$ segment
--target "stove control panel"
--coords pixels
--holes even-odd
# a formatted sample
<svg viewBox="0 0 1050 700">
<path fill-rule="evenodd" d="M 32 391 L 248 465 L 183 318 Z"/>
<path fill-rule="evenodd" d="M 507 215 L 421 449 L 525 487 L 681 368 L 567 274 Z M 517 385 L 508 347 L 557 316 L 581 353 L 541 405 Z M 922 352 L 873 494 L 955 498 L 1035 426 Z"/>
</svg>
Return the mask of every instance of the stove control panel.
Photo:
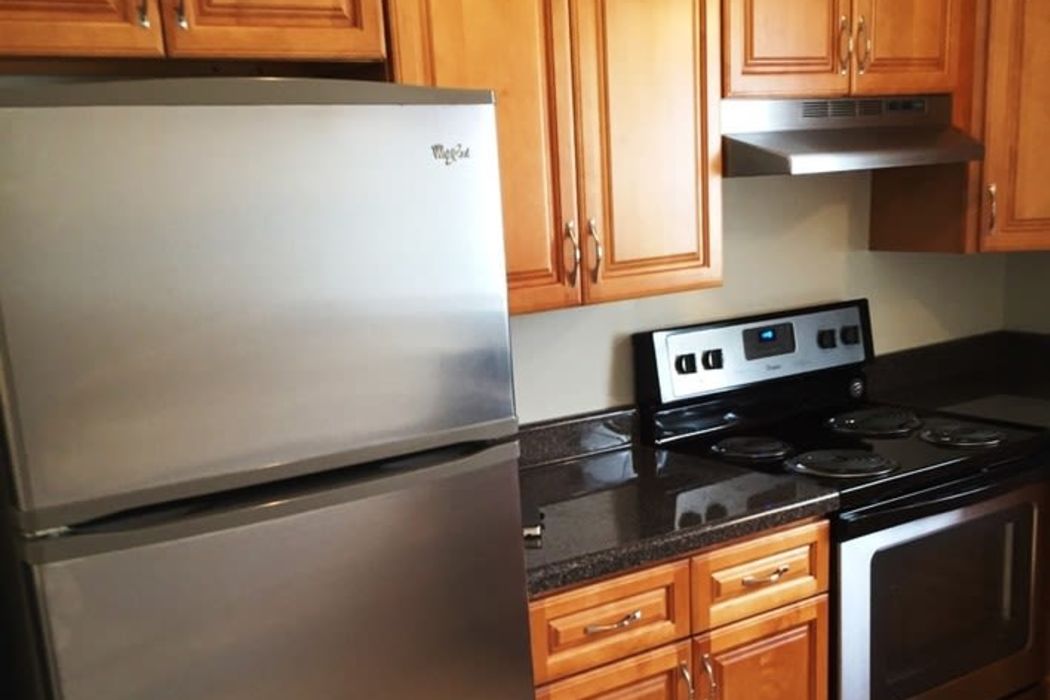
<svg viewBox="0 0 1050 700">
<path fill-rule="evenodd" d="M 869 315 L 866 299 L 850 302 L 743 319 L 638 334 L 634 336 L 636 380 L 639 399 L 656 403 L 668 403 L 742 387 L 763 381 L 867 362 L 872 356 Z"/>
</svg>

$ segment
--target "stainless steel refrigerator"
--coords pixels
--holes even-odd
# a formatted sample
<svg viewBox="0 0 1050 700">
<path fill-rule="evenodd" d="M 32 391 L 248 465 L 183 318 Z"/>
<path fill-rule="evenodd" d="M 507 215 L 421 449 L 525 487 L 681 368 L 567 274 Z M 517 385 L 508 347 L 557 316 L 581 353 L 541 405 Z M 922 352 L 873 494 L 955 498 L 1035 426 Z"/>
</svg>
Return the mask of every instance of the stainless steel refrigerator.
<svg viewBox="0 0 1050 700">
<path fill-rule="evenodd" d="M 3 482 L 11 523 L 3 537 L 9 624 L 19 623 L 25 637 L 11 645 L 21 672 L 35 667 L 34 693 L 63 700 L 518 699 L 532 698 L 494 108 L 490 94 L 332 81 L 196 79 L 23 86 L 0 91 L 0 396 L 3 412 Z"/>
</svg>

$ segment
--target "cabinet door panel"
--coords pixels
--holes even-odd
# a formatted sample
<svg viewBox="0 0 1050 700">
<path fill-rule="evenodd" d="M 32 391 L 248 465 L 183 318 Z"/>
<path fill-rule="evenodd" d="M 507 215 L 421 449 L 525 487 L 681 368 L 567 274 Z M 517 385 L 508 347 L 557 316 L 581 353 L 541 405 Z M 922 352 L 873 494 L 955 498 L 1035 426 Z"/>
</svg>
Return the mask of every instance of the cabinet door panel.
<svg viewBox="0 0 1050 700">
<path fill-rule="evenodd" d="M 959 48 L 962 25 L 962 0 L 855 0 L 856 68 L 853 90 L 854 94 L 900 94 L 953 92 L 957 86 Z"/>
<path fill-rule="evenodd" d="M 981 245 L 983 250 L 1026 250 L 1050 248 L 1050 143 L 1045 135 L 1050 120 L 1050 84 L 1045 67 L 1050 66 L 1050 4 L 1042 0 L 996 0 L 991 10 L 986 133 L 985 186 L 995 188 L 995 202 L 987 193 L 982 218 L 984 224 Z"/>
<path fill-rule="evenodd" d="M 691 697 L 689 691 L 689 680 L 693 678 L 691 663 L 691 648 L 689 640 L 663 647 L 539 688 L 536 694 L 537 700 L 686 700 Z"/>
<path fill-rule="evenodd" d="M 719 284 L 721 271 L 719 162 L 720 140 L 717 114 L 720 91 L 718 36 L 719 2 L 699 0 L 581 0 L 573 4 L 579 157 L 582 187 L 581 216 L 585 237 L 584 301 L 609 301 Z"/>
<path fill-rule="evenodd" d="M 492 89 L 496 92 L 500 149 L 502 200 L 511 313 L 571 306 L 580 302 L 579 270 L 573 275 L 572 243 L 566 238 L 566 226 L 576 219 L 571 78 L 567 0 L 407 0 L 389 0 L 395 78 L 400 82 L 444 87 Z"/>
<path fill-rule="evenodd" d="M 0 2 L 0 54 L 20 56 L 109 56 L 113 57 L 162 56 L 164 51 L 157 0 L 78 0 L 70 2 L 55 2 L 51 0 L 19 0 Z"/>
<path fill-rule="evenodd" d="M 851 10 L 849 0 L 724 0 L 724 68 L 726 96 L 787 95 L 812 96 L 840 96 L 848 93 L 850 84 L 850 64 L 848 49 Z"/>
<path fill-rule="evenodd" d="M 700 700 L 827 700 L 828 626 L 827 595 L 821 596 L 722 628 L 694 641 L 694 666 L 701 675 L 696 681 Z"/>
<path fill-rule="evenodd" d="M 381 60 L 386 55 L 381 0 L 164 0 L 164 26 L 169 56 L 177 57 L 282 58 L 345 60 Z"/>
</svg>

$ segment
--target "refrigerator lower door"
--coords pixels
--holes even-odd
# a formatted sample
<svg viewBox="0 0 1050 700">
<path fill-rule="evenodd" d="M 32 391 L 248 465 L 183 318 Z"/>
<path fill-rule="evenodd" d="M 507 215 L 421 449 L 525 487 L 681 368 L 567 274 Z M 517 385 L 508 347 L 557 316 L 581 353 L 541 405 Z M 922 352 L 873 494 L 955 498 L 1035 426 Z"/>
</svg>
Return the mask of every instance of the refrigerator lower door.
<svg viewBox="0 0 1050 700">
<path fill-rule="evenodd" d="M 418 467 L 348 485 L 320 488 L 285 499 L 133 530 L 69 536 L 27 552 L 35 575 L 55 697 L 64 700 L 216 700 L 477 699 L 524 700 L 532 696 L 515 442 L 427 467 Z"/>
</svg>

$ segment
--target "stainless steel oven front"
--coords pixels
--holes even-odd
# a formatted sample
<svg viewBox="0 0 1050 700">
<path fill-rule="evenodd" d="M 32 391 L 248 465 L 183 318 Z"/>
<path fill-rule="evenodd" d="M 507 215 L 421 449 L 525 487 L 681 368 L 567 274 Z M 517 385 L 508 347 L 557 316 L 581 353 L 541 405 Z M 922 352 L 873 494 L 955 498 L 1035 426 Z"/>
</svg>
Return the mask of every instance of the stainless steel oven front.
<svg viewBox="0 0 1050 700">
<path fill-rule="evenodd" d="M 1007 482 L 989 474 L 842 514 L 837 522 L 837 617 L 838 687 L 840 700 L 901 700 L 908 697 L 926 700 L 987 700 L 1003 697 L 1039 682 L 1042 665 L 1044 630 L 1041 621 L 1041 558 L 1043 518 L 1048 499 L 1048 485 L 1031 477 Z"/>
</svg>

